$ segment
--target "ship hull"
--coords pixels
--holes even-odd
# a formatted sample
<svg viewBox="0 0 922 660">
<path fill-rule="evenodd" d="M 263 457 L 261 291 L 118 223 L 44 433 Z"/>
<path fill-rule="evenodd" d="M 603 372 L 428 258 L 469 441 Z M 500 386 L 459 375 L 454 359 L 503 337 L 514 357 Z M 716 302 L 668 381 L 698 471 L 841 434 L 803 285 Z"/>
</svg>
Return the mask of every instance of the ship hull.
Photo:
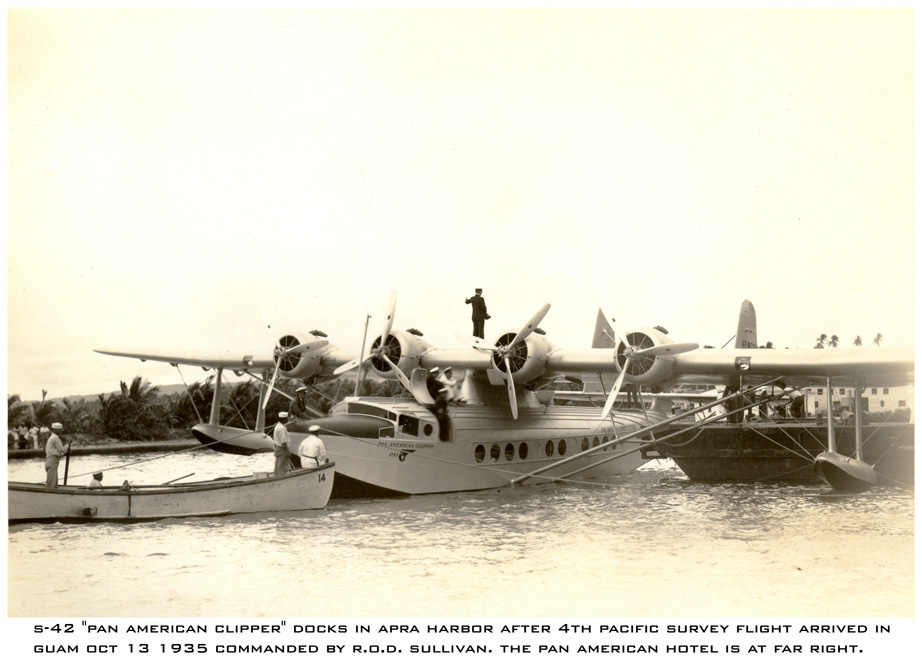
<svg viewBox="0 0 922 660">
<path fill-rule="evenodd" d="M 789 422 L 776 424 L 734 424 L 709 426 L 692 439 L 693 432 L 659 444 L 657 448 L 676 463 L 690 479 L 699 481 L 816 481 L 820 479 L 814 468 L 814 459 L 827 450 L 827 430 L 825 426 Z M 914 479 L 914 425 L 902 423 L 869 424 L 862 428 L 864 462 L 874 466 L 881 482 L 912 486 Z M 848 456 L 855 454 L 855 434 L 852 426 L 841 426 L 835 428 L 838 453 Z"/>
<path fill-rule="evenodd" d="M 600 424 L 597 411 L 564 408 L 554 411 L 538 409 L 522 410 L 517 421 L 503 411 L 482 407 L 462 407 L 451 410 L 448 440 L 440 440 L 435 418 L 426 410 L 405 403 L 396 415 L 414 414 L 422 422 L 417 436 L 402 434 L 398 430 L 390 436 L 390 425 L 383 422 L 377 434 L 365 433 L 366 437 L 328 432 L 332 426 L 345 424 L 351 415 L 347 413 L 312 421 L 326 431 L 320 433 L 328 454 L 337 465 L 337 478 L 333 497 L 401 495 L 482 490 L 507 486 L 516 478 L 544 468 L 591 448 L 615 440 L 612 423 Z M 643 451 L 650 437 L 639 437 L 577 459 L 533 478 L 534 484 L 562 478 L 571 473 L 579 471 L 573 478 L 580 480 L 627 474 L 659 455 L 653 450 Z M 618 435 L 622 436 L 647 425 L 642 411 L 619 415 Z"/>
</svg>

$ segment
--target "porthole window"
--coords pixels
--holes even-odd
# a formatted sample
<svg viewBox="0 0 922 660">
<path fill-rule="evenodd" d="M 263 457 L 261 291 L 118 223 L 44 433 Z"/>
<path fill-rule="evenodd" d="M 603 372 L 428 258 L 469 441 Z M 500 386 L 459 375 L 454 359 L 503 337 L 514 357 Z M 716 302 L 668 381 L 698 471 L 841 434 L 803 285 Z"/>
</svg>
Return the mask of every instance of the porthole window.
<svg viewBox="0 0 922 660">
<path fill-rule="evenodd" d="M 588 438 L 583 438 L 581 442 L 581 451 L 585 451 L 589 449 L 589 442 Z"/>
<path fill-rule="evenodd" d="M 525 460 L 528 455 L 528 447 L 527 443 L 520 443 L 518 452 L 520 459 Z"/>
<path fill-rule="evenodd" d="M 483 445 L 477 445 L 474 452 L 475 460 L 478 463 L 482 463 L 485 457 L 485 449 Z"/>
<path fill-rule="evenodd" d="M 602 438 L 602 442 L 603 444 L 608 442 L 609 440 L 608 436 L 603 436 Z M 604 451 L 611 449 L 610 447 L 606 447 L 606 448 Z"/>
<path fill-rule="evenodd" d="M 554 445 L 553 441 L 548 440 L 545 446 L 545 451 L 547 456 L 553 456 L 554 452 Z"/>
<path fill-rule="evenodd" d="M 433 431 L 434 430 L 432 425 L 428 423 L 424 425 L 423 431 L 425 436 L 429 436 L 432 435 Z"/>
<path fill-rule="evenodd" d="M 598 436 L 592 439 L 592 446 L 594 447 L 598 447 L 600 443 Z"/>
<path fill-rule="evenodd" d="M 514 460 L 515 456 L 515 450 L 514 445 L 510 443 L 505 446 L 504 450 L 505 458 L 508 462 Z"/>
<path fill-rule="evenodd" d="M 500 456 L 500 448 L 498 444 L 493 444 L 491 447 L 490 454 L 491 460 L 495 462 L 499 460 Z"/>
<path fill-rule="evenodd" d="M 565 455 L 567 450 L 566 440 L 561 439 L 558 444 L 558 451 L 561 456 Z"/>
</svg>

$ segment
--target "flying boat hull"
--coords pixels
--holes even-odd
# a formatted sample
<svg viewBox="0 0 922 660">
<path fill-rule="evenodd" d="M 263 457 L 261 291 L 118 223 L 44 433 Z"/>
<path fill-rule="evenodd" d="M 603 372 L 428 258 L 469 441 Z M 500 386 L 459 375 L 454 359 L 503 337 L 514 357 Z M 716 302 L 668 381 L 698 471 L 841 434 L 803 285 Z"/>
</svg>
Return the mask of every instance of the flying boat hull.
<svg viewBox="0 0 922 660">
<path fill-rule="evenodd" d="M 333 497 L 393 496 L 482 490 L 508 486 L 513 480 L 624 436 L 664 417 L 649 411 L 616 411 L 615 422 L 600 422 L 598 409 L 563 406 L 521 409 L 517 420 L 505 409 L 484 405 L 450 406 L 446 431 L 428 408 L 408 399 L 362 399 L 341 402 L 329 417 L 309 421 L 321 427 L 320 435 L 331 461 L 337 463 Z M 532 484 L 568 477 L 582 481 L 630 473 L 659 455 L 645 445 L 651 440 L 648 433 L 579 458 L 534 477 Z M 288 425 L 293 453 L 306 435 L 303 423 Z M 204 433 L 206 424 L 196 427 Z"/>
</svg>

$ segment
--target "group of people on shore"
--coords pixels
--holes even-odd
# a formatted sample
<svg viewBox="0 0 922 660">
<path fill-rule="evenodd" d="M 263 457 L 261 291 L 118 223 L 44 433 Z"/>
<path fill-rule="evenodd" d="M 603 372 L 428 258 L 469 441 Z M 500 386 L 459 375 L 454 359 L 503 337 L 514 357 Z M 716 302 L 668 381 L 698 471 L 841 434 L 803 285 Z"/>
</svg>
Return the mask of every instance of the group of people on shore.
<svg viewBox="0 0 922 660">
<path fill-rule="evenodd" d="M 51 432 L 49 428 L 44 426 L 40 427 L 35 426 L 29 427 L 22 425 L 21 426 L 8 429 L 8 450 L 25 449 L 38 449 L 47 441 L 47 437 Z"/>
</svg>

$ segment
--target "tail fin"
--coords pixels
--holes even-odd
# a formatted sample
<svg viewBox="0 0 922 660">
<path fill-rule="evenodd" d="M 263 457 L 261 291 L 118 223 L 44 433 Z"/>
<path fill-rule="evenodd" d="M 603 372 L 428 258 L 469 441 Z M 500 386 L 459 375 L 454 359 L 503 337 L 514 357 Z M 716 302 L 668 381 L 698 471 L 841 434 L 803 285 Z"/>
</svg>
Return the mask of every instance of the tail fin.
<svg viewBox="0 0 922 660">
<path fill-rule="evenodd" d="M 735 348 L 758 348 L 756 315 L 753 304 L 747 299 L 743 301 L 740 309 L 738 325 L 735 344 Z"/>
<path fill-rule="evenodd" d="M 601 309 L 599 309 L 597 316 L 595 328 L 592 341 L 592 348 L 614 348 L 615 346 L 613 329 L 605 317 Z"/>
</svg>

